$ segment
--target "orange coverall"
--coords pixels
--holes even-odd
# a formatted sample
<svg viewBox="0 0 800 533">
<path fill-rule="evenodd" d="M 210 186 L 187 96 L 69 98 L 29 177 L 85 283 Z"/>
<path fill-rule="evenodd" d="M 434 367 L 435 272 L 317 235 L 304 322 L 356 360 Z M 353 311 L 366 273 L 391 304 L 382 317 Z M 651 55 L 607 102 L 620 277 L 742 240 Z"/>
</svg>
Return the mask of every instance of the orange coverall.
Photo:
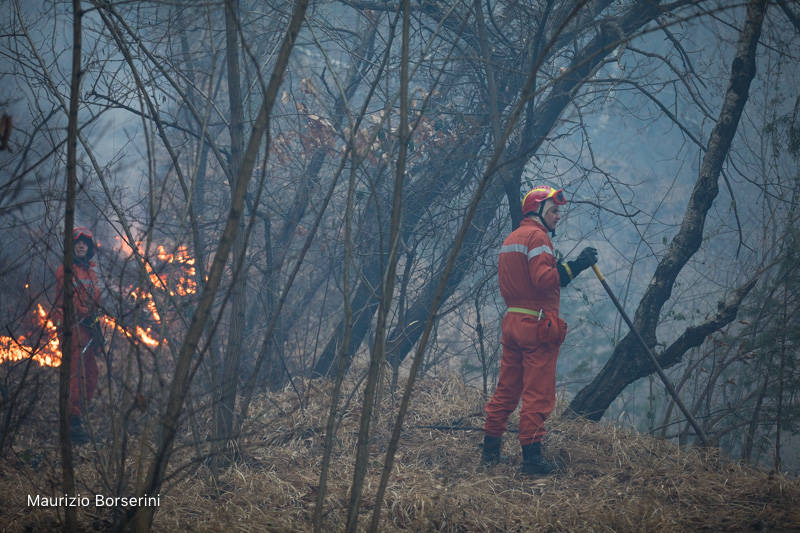
<svg viewBox="0 0 800 533">
<path fill-rule="evenodd" d="M 81 355 L 81 351 L 85 348 L 93 336 L 90 329 L 79 322 L 84 319 L 95 314 L 99 306 L 100 296 L 97 276 L 93 269 L 95 262 L 84 264 L 77 262 L 73 266 L 74 303 L 77 323 L 73 329 L 71 352 L 72 356 L 72 364 L 70 382 L 70 394 L 69 398 L 71 415 L 81 415 L 83 410 L 91 401 L 96 390 L 98 379 L 98 366 L 96 360 L 97 349 L 93 344 Z M 64 271 L 61 265 L 56 272 L 56 304 L 54 312 L 54 318 L 56 322 L 63 322 L 63 316 Z M 62 352 L 67 348 L 61 344 Z"/>
<path fill-rule="evenodd" d="M 552 245 L 543 224 L 527 217 L 504 241 L 499 254 L 498 275 L 501 295 L 509 309 L 502 320 L 502 352 L 500 372 L 497 387 L 486 407 L 485 435 L 499 437 L 506 431 L 508 418 L 522 398 L 519 426 L 519 439 L 522 446 L 540 441 L 545 434 L 544 422 L 554 408 L 556 367 L 559 348 L 566 333 L 566 323 L 558 318 L 560 295 L 560 280 Z M 544 343 L 540 336 L 541 320 L 549 320 L 553 327 L 560 328 L 554 339 Z M 541 309 L 545 314 L 540 317 L 520 311 L 527 310 L 538 315 Z"/>
</svg>

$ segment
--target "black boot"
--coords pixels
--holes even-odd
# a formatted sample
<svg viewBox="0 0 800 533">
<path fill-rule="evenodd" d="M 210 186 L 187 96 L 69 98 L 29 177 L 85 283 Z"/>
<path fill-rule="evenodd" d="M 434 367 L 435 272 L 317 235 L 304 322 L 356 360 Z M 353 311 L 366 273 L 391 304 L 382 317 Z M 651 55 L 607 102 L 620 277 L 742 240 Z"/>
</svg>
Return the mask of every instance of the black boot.
<svg viewBox="0 0 800 533">
<path fill-rule="evenodd" d="M 535 442 L 522 447 L 523 460 L 522 467 L 522 473 L 526 475 L 548 475 L 554 470 L 554 466 L 543 458 L 541 452 L 541 442 Z"/>
<path fill-rule="evenodd" d="M 496 437 L 485 435 L 481 460 L 482 465 L 495 465 L 501 462 L 500 452 L 502 444 L 502 440 L 501 437 Z"/>
<path fill-rule="evenodd" d="M 79 415 L 70 415 L 70 430 L 71 440 L 73 444 L 77 445 L 86 444 L 89 440 L 89 436 L 83 426 Z"/>
</svg>

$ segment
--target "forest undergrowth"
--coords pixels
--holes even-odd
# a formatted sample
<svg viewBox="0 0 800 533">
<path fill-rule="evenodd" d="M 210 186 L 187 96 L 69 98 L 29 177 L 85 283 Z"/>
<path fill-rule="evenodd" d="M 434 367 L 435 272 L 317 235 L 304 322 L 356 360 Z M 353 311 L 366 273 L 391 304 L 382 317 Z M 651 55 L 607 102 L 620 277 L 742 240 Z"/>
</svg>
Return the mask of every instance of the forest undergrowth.
<svg viewBox="0 0 800 533">
<path fill-rule="evenodd" d="M 479 465 L 483 400 L 479 391 L 454 378 L 426 378 L 418 384 L 384 502 L 380 531 L 800 531 L 800 482 L 725 458 L 717 449 L 681 448 L 669 442 L 604 423 L 596 423 L 555 414 L 549 422 L 544 454 L 559 465 L 556 474 L 533 479 L 519 474 L 520 448 L 515 436 L 516 412 L 512 417 L 503 452 L 509 457 L 508 463 L 489 468 Z M 309 381 L 283 391 L 258 397 L 236 451 L 237 459 L 222 467 L 202 458 L 204 446 L 189 444 L 193 435 L 188 427 L 174 464 L 179 466 L 161 493 L 153 531 L 309 531 L 319 484 L 319 475 L 331 386 L 324 381 Z M 61 496 L 53 404 L 30 419 L 13 446 L 0 461 L 0 532 L 39 531 L 62 527 L 63 508 L 29 506 L 29 495 Z M 357 395 L 349 403 L 346 394 L 328 480 L 323 529 L 340 532 L 345 526 L 361 405 Z M 108 470 L 101 412 L 96 412 L 99 444 L 77 447 L 76 474 L 80 494 L 92 498 L 92 505 L 77 509 L 81 530 L 107 531 L 119 509 L 94 506 L 94 495 L 110 493 L 102 472 Z M 399 397 L 385 390 L 375 421 L 360 527 L 368 525 Z M 132 488 L 141 434 L 128 443 Z"/>
</svg>

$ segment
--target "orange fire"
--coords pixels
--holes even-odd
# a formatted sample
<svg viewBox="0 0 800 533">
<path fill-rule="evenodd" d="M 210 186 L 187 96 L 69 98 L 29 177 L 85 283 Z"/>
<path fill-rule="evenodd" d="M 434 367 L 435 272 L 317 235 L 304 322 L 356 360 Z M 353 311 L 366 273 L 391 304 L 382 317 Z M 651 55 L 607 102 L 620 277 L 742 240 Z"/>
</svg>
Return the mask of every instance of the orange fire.
<svg viewBox="0 0 800 533">
<path fill-rule="evenodd" d="M 183 245 L 179 246 L 174 253 L 169 253 L 163 244 L 156 247 L 156 257 L 162 265 L 173 265 L 164 273 L 159 273 L 154 270 L 153 261 L 143 261 L 144 267 L 153 286 L 159 290 L 166 292 L 171 296 L 183 296 L 195 294 L 197 290 L 195 260 L 190 254 L 187 246 Z M 119 250 L 133 257 L 134 249 L 126 242 L 118 237 L 115 237 L 119 244 Z M 146 257 L 144 246 L 140 240 L 134 244 L 139 253 L 138 257 Z M 138 292 L 138 296 L 133 297 L 148 300 L 147 292 L 142 291 L 133 291 Z M 148 306 L 156 315 L 155 309 Z"/>
<path fill-rule="evenodd" d="M 37 344 L 37 339 L 30 338 L 23 335 L 16 338 L 5 336 L 0 336 L 0 364 L 7 361 L 19 361 L 30 358 L 41 366 L 58 367 L 61 363 L 62 355 L 57 327 L 49 317 L 47 312 L 42 305 L 38 304 L 35 313 L 36 321 L 42 332 L 41 338 Z M 136 327 L 136 334 L 121 326 L 111 317 L 104 315 L 99 320 L 105 326 L 104 331 L 107 335 L 111 330 L 116 330 L 130 339 L 138 340 L 150 347 L 157 347 L 161 342 L 153 336 L 151 328 Z"/>
<path fill-rule="evenodd" d="M 40 342 L 36 343 L 36 339 L 30 339 L 23 336 L 16 338 L 5 336 L 0 336 L 0 363 L 7 361 L 18 361 L 31 358 L 41 366 L 59 366 L 61 362 L 61 354 L 57 332 L 57 328 L 42 306 L 38 305 L 34 313 L 42 330 Z"/>
<path fill-rule="evenodd" d="M 32 336 L 0 336 L 0 364 L 7 361 L 19 361 L 30 358 L 41 366 L 58 367 L 61 363 L 61 352 L 57 326 L 53 323 L 44 307 L 39 303 L 34 313 L 35 323 L 42 333 Z M 157 247 L 156 257 L 160 263 L 157 268 L 165 273 L 157 273 L 150 261 L 145 261 L 144 265 L 149 278 L 156 290 L 167 293 L 171 296 L 184 296 L 196 293 L 197 289 L 195 263 L 195 259 L 190 255 L 186 246 L 180 246 L 171 254 L 163 245 Z M 107 336 L 115 331 L 136 342 L 140 342 L 149 347 L 158 347 L 162 342 L 153 331 L 151 327 L 136 326 L 133 332 L 121 325 L 113 318 L 107 315 L 102 315 L 100 321 Z M 142 288 L 131 287 L 129 295 L 132 299 L 143 302 L 145 307 L 150 313 L 155 323 L 160 324 L 161 319 L 152 293 Z M 119 250 L 133 256 L 133 249 L 118 237 Z M 136 242 L 141 258 L 144 254 L 144 250 L 141 242 Z"/>
<path fill-rule="evenodd" d="M 162 244 L 157 247 L 157 258 L 163 263 L 179 265 L 179 268 L 174 271 L 179 273 L 171 281 L 168 275 L 160 274 L 155 273 L 150 263 L 145 263 L 145 267 L 154 286 L 162 290 L 166 291 L 172 296 L 179 295 L 184 296 L 196 293 L 197 288 L 195 278 L 196 272 L 195 265 L 195 259 L 189 255 L 188 248 L 184 245 L 180 246 L 174 254 L 168 253 Z M 175 288 L 170 288 L 171 284 Z"/>
<path fill-rule="evenodd" d="M 128 330 L 121 326 L 111 317 L 105 314 L 100 320 L 107 327 L 118 331 L 130 339 L 138 339 L 146 345 L 148 346 L 155 347 L 161 344 L 159 340 L 152 336 L 151 328 L 143 328 L 140 326 L 136 326 L 136 336 Z"/>
</svg>

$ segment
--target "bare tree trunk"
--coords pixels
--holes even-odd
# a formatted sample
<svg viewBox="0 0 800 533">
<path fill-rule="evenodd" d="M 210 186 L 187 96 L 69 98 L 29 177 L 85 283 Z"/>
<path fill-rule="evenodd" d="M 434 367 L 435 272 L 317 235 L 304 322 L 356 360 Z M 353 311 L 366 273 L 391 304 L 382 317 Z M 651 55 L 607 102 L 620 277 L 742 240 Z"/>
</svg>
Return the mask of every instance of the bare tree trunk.
<svg viewBox="0 0 800 533">
<path fill-rule="evenodd" d="M 219 395 L 216 405 L 215 452 L 221 453 L 229 439 L 233 438 L 233 416 L 238 385 L 238 374 L 244 331 L 246 307 L 247 303 L 245 287 L 246 277 L 243 266 L 245 259 L 244 217 L 239 219 L 239 227 L 234 238 L 232 251 L 233 257 L 232 301 L 228 339 L 223 362 L 221 390 L 214 393 Z M 225 0 L 226 49 L 228 92 L 231 116 L 229 127 L 231 141 L 230 174 L 238 180 L 243 148 L 243 115 L 239 60 L 239 33 L 240 29 L 238 0 Z M 236 183 L 231 183 L 232 190 L 236 187 Z"/>
<path fill-rule="evenodd" d="M 371 357 L 360 422 L 353 479 L 351 487 L 346 529 L 347 533 L 356 533 L 364 479 L 368 462 L 370 426 L 380 371 L 385 358 L 387 322 L 393 299 L 396 269 L 399 257 L 398 251 L 401 233 L 401 222 L 403 206 L 403 186 L 405 182 L 406 164 L 410 134 L 408 121 L 409 47 L 410 7 L 409 0 L 404 0 L 402 4 L 403 11 L 400 86 L 400 104 L 399 143 L 393 195 L 388 264 L 382 277 L 381 290 L 381 297 L 375 329 L 375 342 Z"/>
<path fill-rule="evenodd" d="M 190 386 L 196 357 L 203 357 L 196 353 L 199 341 L 204 331 L 235 236 L 238 231 L 248 185 L 262 141 L 269 131 L 271 111 L 308 5 L 308 0 L 298 0 L 294 7 L 290 24 L 285 35 L 258 114 L 242 159 L 242 164 L 231 199 L 231 205 L 225 226 L 210 269 L 207 283 L 204 288 L 178 355 L 173 379 L 170 385 L 168 401 L 162 416 L 158 443 L 143 486 L 137 491 L 138 495 L 157 494 L 163 481 L 179 426 L 185 398 Z M 135 530 L 140 531 L 149 531 L 155 510 L 151 507 L 130 510 L 123 519 L 119 529 L 125 528 L 128 520 L 133 519 Z"/>
<path fill-rule="evenodd" d="M 370 258 L 362 268 L 363 272 L 362 277 L 364 281 L 359 285 L 351 299 L 351 306 L 355 314 L 350 343 L 346 353 L 350 355 L 354 354 L 366 336 L 377 308 L 379 299 L 375 293 L 374 287 L 380 283 L 381 269 L 381 261 L 385 254 L 378 240 L 370 238 L 366 245 L 370 251 L 362 254 Z M 447 181 L 452 170 L 447 168 L 447 162 L 441 162 L 426 179 L 424 184 L 416 183 L 413 191 L 409 191 L 409 197 L 406 203 L 409 210 L 403 221 L 403 238 L 407 238 L 413 230 L 415 217 L 421 215 L 441 193 L 441 184 Z M 336 333 L 329 341 L 319 358 L 314 369 L 314 376 L 325 376 L 329 374 L 338 348 L 341 342 L 341 332 L 343 328 L 341 324 L 335 329 Z M 395 349 L 397 335 L 413 332 L 412 328 L 405 329 L 407 325 L 403 324 L 389 334 L 389 343 L 386 356 L 391 360 L 396 356 Z M 415 312 L 416 302 L 405 318 L 412 323 L 415 319 L 410 316 Z M 420 311 L 423 320 L 428 307 L 423 307 Z M 369 209 L 366 218 L 372 217 L 375 212 Z M 471 148 L 478 149 L 477 144 L 469 143 Z M 436 173 L 440 168 L 442 173 Z"/>
<path fill-rule="evenodd" d="M 264 342 L 261 347 L 256 358 L 248 366 L 247 373 L 253 374 L 257 361 L 266 361 L 266 369 L 260 373 L 265 374 L 263 379 L 257 375 L 253 375 L 254 383 L 260 384 L 272 390 L 278 390 L 284 382 L 283 376 L 285 375 L 282 362 L 284 358 L 283 347 L 283 329 L 281 318 L 275 316 L 277 312 L 278 280 L 280 272 L 276 264 L 274 255 L 275 245 L 272 236 L 272 221 L 269 215 L 265 213 L 257 213 L 263 220 L 264 244 L 264 271 L 261 284 L 266 293 L 261 308 L 263 312 L 263 320 L 271 322 L 274 316 L 276 320 L 274 331 L 270 336 L 269 342 Z M 242 421 L 237 421 L 238 428 Z"/>
<path fill-rule="evenodd" d="M 767 373 L 764 378 L 763 385 L 761 388 L 757 398 L 756 404 L 749 422 L 747 431 L 745 434 L 745 440 L 743 444 L 742 455 L 742 459 L 749 462 L 752 456 L 752 452 L 758 428 L 758 423 L 760 419 L 761 407 L 767 391 L 769 380 L 769 374 Z"/>
<path fill-rule="evenodd" d="M 473 11 L 475 15 L 481 59 L 484 68 L 487 93 L 486 99 L 493 137 L 494 146 L 496 150 L 502 134 L 500 111 L 498 107 L 498 94 L 492 54 L 489 45 L 481 0 L 473 0 Z M 513 227 L 517 227 L 522 219 L 521 206 L 519 200 L 521 174 L 511 172 L 507 169 L 501 169 L 501 178 L 508 202 Z"/>
<path fill-rule="evenodd" d="M 775 442 L 774 471 L 780 474 L 781 464 L 781 444 L 782 426 L 783 408 L 784 378 L 786 362 L 786 356 L 787 332 L 785 328 L 781 330 L 780 349 L 780 359 L 778 377 L 778 389 L 776 403 L 776 433 Z M 788 297 L 787 293 L 788 287 L 784 285 L 783 305 L 782 314 L 782 324 L 788 324 Z"/>
<path fill-rule="evenodd" d="M 748 97 L 750 84 L 755 75 L 755 53 L 766 9 L 765 0 L 752 0 L 748 5 L 746 21 L 740 34 L 737 52 L 731 68 L 731 76 L 717 123 L 712 131 L 696 184 L 690 198 L 680 231 L 673 239 L 665 255 L 661 260 L 635 314 L 633 323 L 651 347 L 656 344 L 656 329 L 661 309 L 670 296 L 673 285 L 680 271 L 701 245 L 705 218 L 719 190 L 718 179 Z M 570 406 L 573 412 L 597 421 L 610 404 L 628 384 L 655 371 L 653 366 L 638 345 L 633 333 L 629 332 L 616 347 L 610 359 L 594 380 L 577 394 Z M 678 356 L 669 365 L 664 353 L 659 361 L 664 368 L 680 360 L 682 354 L 671 353 L 671 357 Z"/>
<path fill-rule="evenodd" d="M 62 466 L 62 486 L 66 495 L 75 495 L 75 482 L 69 418 L 69 389 L 72 366 L 78 362 L 72 360 L 73 329 L 76 318 L 75 314 L 73 282 L 73 233 L 77 184 L 78 109 L 80 94 L 82 33 L 82 13 L 80 0 L 73 0 L 73 49 L 68 118 L 66 180 L 67 195 L 66 199 L 63 262 L 64 276 L 62 348 L 62 358 L 59 375 L 59 437 Z M 65 510 L 66 530 L 72 532 L 77 531 L 77 516 L 75 507 L 67 506 Z"/>
<path fill-rule="evenodd" d="M 448 278 L 443 297 L 444 302 L 454 293 L 469 271 L 474 261 L 480 254 L 484 230 L 495 216 L 497 203 L 501 200 L 504 190 L 504 184 L 498 181 L 490 184 L 480 200 L 473 223 L 468 229 L 458 253 L 453 271 Z M 389 334 L 388 358 L 392 366 L 400 366 L 419 338 L 424 328 L 425 319 L 430 309 L 439 277 L 434 274 L 426 283 L 419 295 L 408 308 L 404 323 L 399 323 Z M 445 255 L 436 266 L 436 272 L 444 271 L 447 259 Z"/>
<path fill-rule="evenodd" d="M 346 367 L 346 353 L 353 322 L 353 313 L 350 303 L 349 295 L 350 283 L 350 265 L 352 258 L 352 224 L 353 200 L 355 185 L 355 165 L 353 165 L 349 176 L 345 215 L 345 222 L 343 284 L 345 323 L 345 329 L 343 335 L 343 342 L 339 347 L 338 364 L 328 417 L 326 424 L 325 444 L 320 471 L 319 485 L 312 523 L 314 533 L 322 532 L 322 519 L 327 486 L 328 471 L 335 441 L 335 423 L 339 399 Z"/>
<path fill-rule="evenodd" d="M 484 338 L 484 332 L 480 312 L 481 305 L 480 298 L 480 289 L 476 292 L 475 301 L 476 323 L 476 332 L 479 344 L 479 359 L 481 364 L 482 386 L 482 393 L 484 401 L 488 400 L 488 384 L 489 362 L 486 352 Z"/>
</svg>

